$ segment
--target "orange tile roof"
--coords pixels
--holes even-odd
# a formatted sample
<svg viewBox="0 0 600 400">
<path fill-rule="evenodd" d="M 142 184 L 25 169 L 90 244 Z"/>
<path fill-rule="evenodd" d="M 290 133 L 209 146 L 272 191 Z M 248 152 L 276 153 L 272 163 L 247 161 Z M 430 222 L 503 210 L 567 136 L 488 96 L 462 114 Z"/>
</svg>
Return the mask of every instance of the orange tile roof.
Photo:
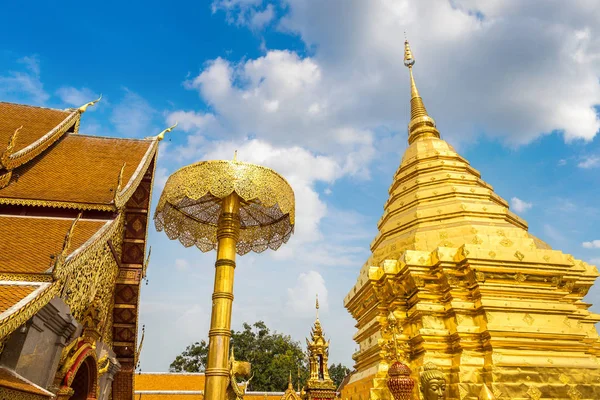
<svg viewBox="0 0 600 400">
<path fill-rule="evenodd" d="M 72 111 L 67 111 L 0 102 L 0 153 L 3 153 L 7 145 L 15 130 L 21 126 L 24 126 L 18 134 L 14 151 L 17 151 L 31 144 L 49 132 L 58 125 L 70 115 Z"/>
<path fill-rule="evenodd" d="M 202 400 L 205 381 L 205 375 L 201 373 L 141 373 L 135 375 L 135 394 L 136 399 L 140 396 L 146 400 Z M 250 391 L 245 394 L 244 399 L 251 400 L 263 400 L 266 398 L 270 400 L 280 400 L 285 392 L 254 392 Z"/>
<path fill-rule="evenodd" d="M 112 204 L 121 168 L 126 162 L 122 182 L 122 188 L 126 185 L 142 161 L 149 148 L 154 142 L 147 140 L 136 140 L 98 137 L 73 134 L 67 134 L 51 148 L 26 165 L 18 168 L 14 171 L 10 182 L 7 187 L 0 189 L 0 198 L 91 204 Z"/>
<path fill-rule="evenodd" d="M 0 387 L 4 387 L 15 390 L 30 393 L 36 395 L 48 397 L 53 397 L 53 394 L 46 390 L 38 386 L 4 367 L 0 367 Z"/>
<path fill-rule="evenodd" d="M 24 216 L 0 216 L 0 267 L 0 272 L 17 273 L 43 273 L 50 268 L 52 260 L 50 256 L 59 254 L 62 249 L 65 237 L 74 220 L 69 218 L 51 218 Z M 77 249 L 82 245 L 108 221 L 102 220 L 81 220 L 76 224 L 70 244 L 69 253 Z"/>
<path fill-rule="evenodd" d="M 202 373 L 142 373 L 135 376 L 135 390 L 168 391 L 196 391 L 204 389 L 205 379 L 205 375 Z"/>
<path fill-rule="evenodd" d="M 33 292 L 34 290 L 38 288 L 38 285 L 28 285 L 0 284 L 0 313 L 4 312 L 17 303 Z"/>
</svg>

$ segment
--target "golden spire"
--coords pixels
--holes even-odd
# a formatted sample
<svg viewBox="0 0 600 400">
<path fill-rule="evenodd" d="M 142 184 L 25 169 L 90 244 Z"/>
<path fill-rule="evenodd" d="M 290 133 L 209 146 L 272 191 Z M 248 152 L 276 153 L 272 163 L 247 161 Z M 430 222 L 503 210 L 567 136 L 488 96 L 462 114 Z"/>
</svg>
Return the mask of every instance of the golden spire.
<svg viewBox="0 0 600 400">
<path fill-rule="evenodd" d="M 316 318 L 318 321 L 319 315 L 318 313 L 319 309 L 318 294 L 316 294 Z"/>
<path fill-rule="evenodd" d="M 292 377 L 291 370 L 289 372 L 288 386 L 288 390 L 294 390 L 292 381 Z"/>
<path fill-rule="evenodd" d="M 435 121 L 428 115 L 422 99 L 415 84 L 412 68 L 415 63 L 408 40 L 405 40 L 404 65 L 409 69 L 411 92 L 411 119 L 408 125 L 409 137 L 409 144 L 419 138 L 426 137 L 435 137 L 439 138 L 439 133 L 435 127 Z"/>
<path fill-rule="evenodd" d="M 78 108 L 78 110 L 80 113 L 84 113 L 87 109 L 88 107 L 93 106 L 102 99 L 102 94 L 100 94 L 99 98 L 93 101 L 87 103 Z"/>
<path fill-rule="evenodd" d="M 233 161 L 237 161 L 237 150 L 234 151 Z"/>
</svg>

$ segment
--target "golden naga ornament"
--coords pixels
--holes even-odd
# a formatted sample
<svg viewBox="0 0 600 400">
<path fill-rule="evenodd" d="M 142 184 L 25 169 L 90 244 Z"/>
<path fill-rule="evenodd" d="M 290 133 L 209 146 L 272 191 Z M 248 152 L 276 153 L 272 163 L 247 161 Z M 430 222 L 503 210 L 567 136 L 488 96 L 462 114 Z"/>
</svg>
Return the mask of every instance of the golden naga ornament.
<svg viewBox="0 0 600 400">
<path fill-rule="evenodd" d="M 209 400 L 222 400 L 226 398 L 231 377 L 228 358 L 231 330 L 231 316 L 236 253 L 242 255 L 250 251 L 261 252 L 269 248 L 275 250 L 288 240 L 293 232 L 295 220 L 295 204 L 293 190 L 284 178 L 272 170 L 258 165 L 236 161 L 235 156 L 233 161 L 206 161 L 193 164 L 182 168 L 169 177 L 159 201 L 154 218 L 158 232 L 164 230 L 170 239 L 177 239 L 186 247 L 194 245 L 204 252 L 215 249 L 217 253 L 212 309 L 204 399 Z"/>
</svg>

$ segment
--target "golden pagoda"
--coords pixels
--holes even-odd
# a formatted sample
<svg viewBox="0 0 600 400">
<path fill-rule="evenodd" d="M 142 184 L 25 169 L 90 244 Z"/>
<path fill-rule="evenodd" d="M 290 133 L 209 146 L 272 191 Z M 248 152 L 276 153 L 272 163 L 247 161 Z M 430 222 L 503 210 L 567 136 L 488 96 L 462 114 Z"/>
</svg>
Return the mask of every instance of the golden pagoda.
<svg viewBox="0 0 600 400">
<path fill-rule="evenodd" d="M 0 399 L 132 399 L 135 371 L 140 349 L 138 345 L 138 310 L 140 287 L 147 268 L 146 248 L 147 224 L 159 136 L 140 140 L 88 136 L 79 133 L 81 116 L 95 101 L 75 109 L 60 110 L 0 102 Z"/>
<path fill-rule="evenodd" d="M 409 366 L 416 381 L 426 362 L 435 364 L 447 377 L 446 399 L 476 399 L 484 392 L 498 399 L 600 399 L 600 345 L 595 325 L 600 319 L 583 300 L 598 275 L 597 268 L 551 247 L 528 232 L 527 223 L 510 211 L 508 205 L 466 160 L 441 138 L 434 121 L 428 114 L 414 81 L 412 68 L 414 61 L 409 44 L 405 41 L 405 65 L 409 68 L 411 92 L 411 117 L 408 127 L 408 147 L 395 174 L 378 228 L 379 232 L 371 245 L 372 255 L 362 267 L 356 283 L 345 298 L 345 306 L 357 321 L 354 338 L 360 349 L 353 355 L 355 371 L 340 395 L 345 400 L 391 399 L 386 383 L 387 371 L 393 360 L 394 351 L 387 317 L 391 311 L 402 328 L 399 337 L 404 361 Z M 413 398 L 420 398 L 416 386 Z"/>
<path fill-rule="evenodd" d="M 316 309 L 317 313 L 315 322 L 311 332 L 311 339 L 306 339 L 309 362 L 309 379 L 307 380 L 303 395 L 303 398 L 307 400 L 320 399 L 333 399 L 336 395 L 336 387 L 329 375 L 328 367 L 329 343 L 325 338 L 318 315 L 319 305 L 317 297 L 316 304 Z"/>
</svg>

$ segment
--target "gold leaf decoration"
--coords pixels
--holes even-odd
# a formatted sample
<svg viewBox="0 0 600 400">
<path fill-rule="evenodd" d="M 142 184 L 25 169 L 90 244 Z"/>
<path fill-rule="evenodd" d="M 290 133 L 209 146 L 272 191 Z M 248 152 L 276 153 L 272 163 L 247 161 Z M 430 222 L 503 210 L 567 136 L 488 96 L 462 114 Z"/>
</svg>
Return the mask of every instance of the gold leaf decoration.
<svg viewBox="0 0 600 400">
<path fill-rule="evenodd" d="M 541 397 L 541 392 L 538 388 L 534 386 L 530 386 L 527 392 L 528 395 L 534 400 L 539 400 Z"/>
<path fill-rule="evenodd" d="M 534 320 L 534 318 L 528 313 L 527 312 L 523 318 L 524 322 L 526 322 L 530 327 L 533 324 Z"/>
<path fill-rule="evenodd" d="M 250 251 L 261 252 L 269 248 L 275 250 L 288 240 L 293 231 L 295 222 L 295 203 L 293 190 L 284 178 L 269 168 L 242 162 L 221 160 L 201 162 L 181 168 L 169 177 L 159 201 L 154 218 L 158 231 L 164 230 L 170 239 L 178 239 L 186 247 L 196 245 L 202 252 L 216 249 L 218 221 L 222 199 L 235 192 L 240 198 L 240 233 L 236 248 L 237 254 L 244 254 Z"/>
</svg>

